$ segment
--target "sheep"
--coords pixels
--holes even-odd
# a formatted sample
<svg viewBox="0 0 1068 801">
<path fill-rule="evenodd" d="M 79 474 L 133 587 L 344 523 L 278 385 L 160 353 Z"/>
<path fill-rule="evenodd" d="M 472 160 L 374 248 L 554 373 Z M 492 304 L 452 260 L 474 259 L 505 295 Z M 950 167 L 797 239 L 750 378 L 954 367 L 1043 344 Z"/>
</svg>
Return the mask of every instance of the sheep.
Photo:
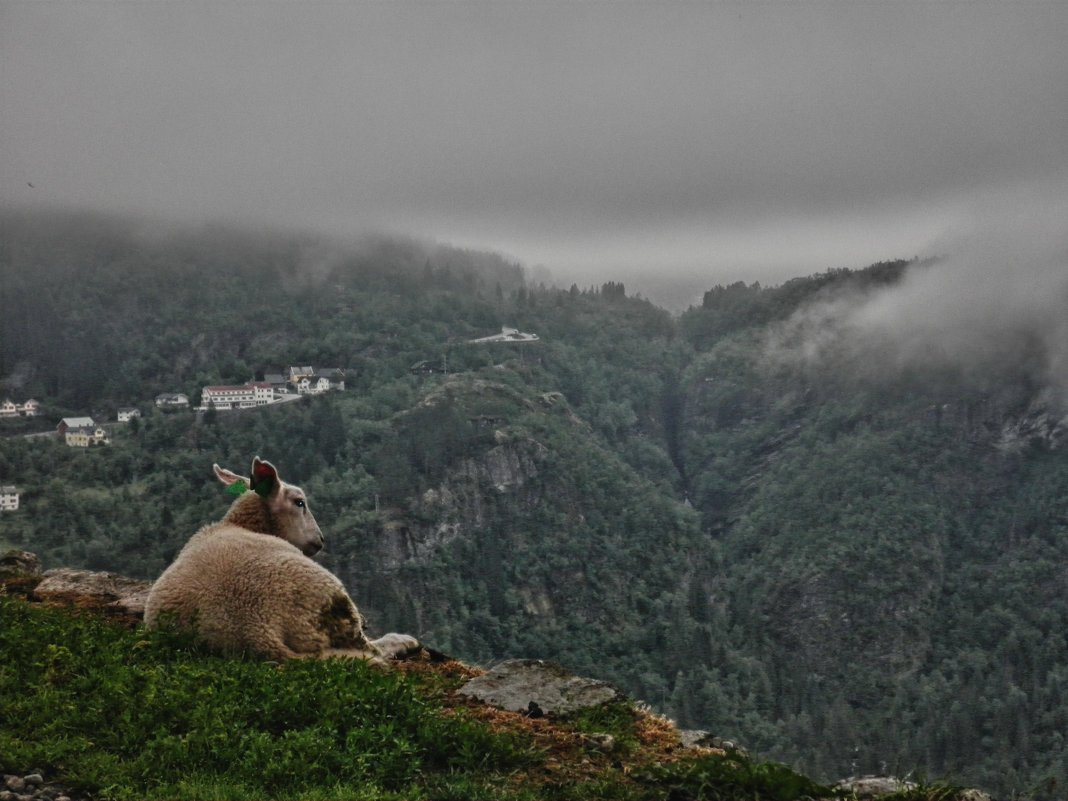
<svg viewBox="0 0 1068 801">
<path fill-rule="evenodd" d="M 153 585 L 145 607 L 145 624 L 153 629 L 170 615 L 179 628 L 195 630 L 199 638 L 215 649 L 231 653 L 249 653 L 277 661 L 301 657 L 353 657 L 379 664 L 417 651 L 421 645 L 411 636 L 391 633 L 370 641 L 363 631 L 363 619 L 338 578 L 309 558 L 323 549 L 323 536 L 301 488 L 282 482 L 274 465 L 257 457 L 253 459 L 250 479 L 213 464 L 216 477 L 238 496 L 222 520 L 199 529 Z"/>
</svg>

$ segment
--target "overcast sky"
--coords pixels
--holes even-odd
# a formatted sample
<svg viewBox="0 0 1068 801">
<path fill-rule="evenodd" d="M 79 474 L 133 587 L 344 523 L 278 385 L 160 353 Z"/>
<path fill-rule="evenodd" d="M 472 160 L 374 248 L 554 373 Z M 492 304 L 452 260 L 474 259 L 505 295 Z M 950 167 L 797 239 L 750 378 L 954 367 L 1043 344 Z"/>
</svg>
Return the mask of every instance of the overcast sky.
<svg viewBox="0 0 1068 801">
<path fill-rule="evenodd" d="M 527 2 L 64 2 L 0 0 L 0 201 L 9 204 L 71 206 L 176 217 L 265 221 L 347 234 L 382 228 L 502 252 L 531 267 L 542 263 L 559 282 L 619 280 L 657 300 L 658 280 L 671 275 L 693 291 L 736 279 L 772 283 L 822 270 L 928 253 L 970 226 L 976 208 L 1008 203 L 1016 214 L 1068 196 L 1068 2 L 1047 2 Z"/>
</svg>

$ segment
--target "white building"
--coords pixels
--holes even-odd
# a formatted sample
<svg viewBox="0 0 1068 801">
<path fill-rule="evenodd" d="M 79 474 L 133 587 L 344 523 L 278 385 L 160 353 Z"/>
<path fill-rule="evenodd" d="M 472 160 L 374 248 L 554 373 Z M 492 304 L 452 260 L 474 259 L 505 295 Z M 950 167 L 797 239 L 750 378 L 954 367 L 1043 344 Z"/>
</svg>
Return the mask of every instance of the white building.
<svg viewBox="0 0 1068 801">
<path fill-rule="evenodd" d="M 6 399 L 0 405 L 0 417 L 11 417 L 20 416 L 32 417 L 37 415 L 40 403 L 32 398 L 21 404 L 18 404 Z"/>
<path fill-rule="evenodd" d="M 467 344 L 485 344 L 508 343 L 523 343 L 538 342 L 539 338 L 537 334 L 521 332 L 517 329 L 508 327 L 502 327 L 500 334 L 493 335 L 470 340 L 467 340 Z"/>
<path fill-rule="evenodd" d="M 164 408 L 188 407 L 189 403 L 188 395 L 180 393 L 161 393 L 155 397 L 155 403 L 157 407 Z"/>
<path fill-rule="evenodd" d="M 19 494 L 15 486 L 0 486 L 0 512 L 15 511 L 19 509 Z"/>
<path fill-rule="evenodd" d="M 270 383 L 264 382 L 253 382 L 239 386 L 207 386 L 203 389 L 201 405 L 205 408 L 213 407 L 219 410 L 229 410 L 237 408 L 250 408 L 271 403 L 274 399 L 274 391 Z"/>
<path fill-rule="evenodd" d="M 345 391 L 345 372 L 339 368 L 321 368 L 317 369 L 310 367 L 290 367 L 288 373 L 290 382 L 295 388 L 298 394 L 321 394 L 332 390 Z"/>
<path fill-rule="evenodd" d="M 140 410 L 136 408 L 131 407 L 129 408 L 122 408 L 117 411 L 117 418 L 118 422 L 129 422 L 135 418 L 139 418 L 142 416 Z"/>
</svg>

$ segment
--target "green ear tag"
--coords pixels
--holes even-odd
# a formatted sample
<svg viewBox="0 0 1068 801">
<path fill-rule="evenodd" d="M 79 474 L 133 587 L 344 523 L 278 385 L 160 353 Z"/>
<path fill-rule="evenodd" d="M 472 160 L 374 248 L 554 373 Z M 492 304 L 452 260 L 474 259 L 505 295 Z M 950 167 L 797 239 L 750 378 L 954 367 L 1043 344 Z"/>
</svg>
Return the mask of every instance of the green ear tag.
<svg viewBox="0 0 1068 801">
<path fill-rule="evenodd" d="M 252 489 L 263 498 L 267 498 L 270 494 L 273 485 L 270 482 L 260 481 Z"/>
<path fill-rule="evenodd" d="M 231 494 L 236 495 L 240 495 L 247 491 L 248 488 L 244 482 L 238 481 L 228 486 L 226 491 Z"/>
</svg>

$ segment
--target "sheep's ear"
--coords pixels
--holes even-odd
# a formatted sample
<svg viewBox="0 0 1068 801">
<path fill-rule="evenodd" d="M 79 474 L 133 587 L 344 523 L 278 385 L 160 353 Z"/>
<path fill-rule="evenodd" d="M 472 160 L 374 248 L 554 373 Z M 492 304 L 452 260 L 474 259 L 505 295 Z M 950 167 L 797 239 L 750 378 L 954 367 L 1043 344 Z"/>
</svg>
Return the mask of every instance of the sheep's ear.
<svg viewBox="0 0 1068 801">
<path fill-rule="evenodd" d="M 281 486 L 277 471 L 271 463 L 257 457 L 253 460 L 252 469 L 252 476 L 248 486 L 262 497 L 267 498 Z"/>
<path fill-rule="evenodd" d="M 247 490 L 250 480 L 229 470 L 222 468 L 217 464 L 213 464 L 213 469 L 218 479 L 233 491 L 233 488 L 240 486 Z"/>
</svg>

